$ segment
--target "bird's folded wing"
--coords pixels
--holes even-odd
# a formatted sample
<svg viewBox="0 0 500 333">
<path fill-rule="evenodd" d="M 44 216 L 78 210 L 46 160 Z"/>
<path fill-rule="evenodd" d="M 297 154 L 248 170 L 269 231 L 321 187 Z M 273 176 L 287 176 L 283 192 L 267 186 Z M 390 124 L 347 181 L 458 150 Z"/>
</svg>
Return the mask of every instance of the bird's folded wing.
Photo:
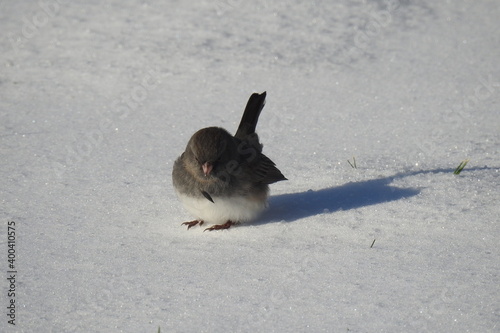
<svg viewBox="0 0 500 333">
<path fill-rule="evenodd" d="M 260 160 L 257 164 L 252 167 L 254 167 L 253 171 L 258 181 L 264 184 L 270 184 L 287 179 L 280 171 L 275 165 L 275 163 L 266 156 L 264 154 L 260 154 Z"/>
</svg>

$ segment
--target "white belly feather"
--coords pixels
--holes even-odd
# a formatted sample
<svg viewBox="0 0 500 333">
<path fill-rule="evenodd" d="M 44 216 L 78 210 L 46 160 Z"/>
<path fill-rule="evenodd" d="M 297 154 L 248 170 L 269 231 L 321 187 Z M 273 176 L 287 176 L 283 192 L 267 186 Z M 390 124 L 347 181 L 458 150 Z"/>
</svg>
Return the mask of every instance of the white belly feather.
<svg viewBox="0 0 500 333">
<path fill-rule="evenodd" d="M 254 200 L 243 197 L 229 197 L 225 198 L 217 197 L 213 197 L 214 202 L 211 202 L 205 198 L 194 198 L 178 193 L 177 192 L 179 198 L 187 210 L 196 218 L 210 224 L 222 224 L 228 221 L 237 222 L 245 222 L 253 219 L 267 207 L 266 201 Z"/>
</svg>

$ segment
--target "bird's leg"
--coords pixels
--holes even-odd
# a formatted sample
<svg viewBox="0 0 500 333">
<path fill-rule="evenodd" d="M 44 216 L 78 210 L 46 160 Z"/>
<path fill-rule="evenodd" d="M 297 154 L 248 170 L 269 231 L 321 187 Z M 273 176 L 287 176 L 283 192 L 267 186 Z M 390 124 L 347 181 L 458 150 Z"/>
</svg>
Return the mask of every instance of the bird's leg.
<svg viewBox="0 0 500 333">
<path fill-rule="evenodd" d="M 186 222 L 185 222 L 180 225 L 186 225 L 189 227 L 187 228 L 188 230 L 192 227 L 196 225 L 200 225 L 200 226 L 204 224 L 204 221 L 200 220 L 192 220 L 194 221 Z"/>
<path fill-rule="evenodd" d="M 217 230 L 228 229 L 233 225 L 237 223 L 228 220 L 226 223 L 218 225 L 214 225 L 210 227 L 205 229 L 204 231 L 210 231 Z"/>
</svg>

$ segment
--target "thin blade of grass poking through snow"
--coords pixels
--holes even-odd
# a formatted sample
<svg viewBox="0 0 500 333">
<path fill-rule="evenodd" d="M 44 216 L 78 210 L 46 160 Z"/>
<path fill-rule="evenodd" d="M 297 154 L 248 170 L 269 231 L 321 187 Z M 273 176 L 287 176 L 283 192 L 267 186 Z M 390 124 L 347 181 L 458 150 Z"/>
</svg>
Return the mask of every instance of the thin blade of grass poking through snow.
<svg viewBox="0 0 500 333">
<path fill-rule="evenodd" d="M 158 328 L 158 333 L 162 333 L 160 331 L 160 325 Z"/>
<path fill-rule="evenodd" d="M 455 170 L 453 173 L 456 175 L 459 175 L 465 167 L 469 161 L 468 159 L 463 161 L 459 164 L 459 165 Z"/>
<path fill-rule="evenodd" d="M 370 248 L 374 248 L 373 247 L 375 243 L 376 239 L 374 239 L 370 247 Z"/>
<path fill-rule="evenodd" d="M 353 157 L 353 163 L 350 162 L 350 160 L 347 160 L 349 164 L 352 168 L 357 169 L 357 167 L 355 157 Z"/>
</svg>

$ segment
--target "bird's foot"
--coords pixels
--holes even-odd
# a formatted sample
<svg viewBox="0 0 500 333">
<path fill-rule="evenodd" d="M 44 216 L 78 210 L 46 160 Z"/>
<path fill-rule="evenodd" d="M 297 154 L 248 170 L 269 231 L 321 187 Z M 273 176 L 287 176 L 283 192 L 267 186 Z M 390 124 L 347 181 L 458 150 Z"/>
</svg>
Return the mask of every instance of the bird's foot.
<svg viewBox="0 0 500 333">
<path fill-rule="evenodd" d="M 205 229 L 204 231 L 208 231 L 219 230 L 228 229 L 233 225 L 237 223 L 231 221 L 227 221 L 226 223 L 218 225 L 214 225 L 210 227 Z"/>
<path fill-rule="evenodd" d="M 185 222 L 180 225 L 185 225 L 189 226 L 187 228 L 188 231 L 191 227 L 198 225 L 200 225 L 200 226 L 204 224 L 204 221 L 200 220 L 193 220 L 195 221 Z"/>
</svg>

